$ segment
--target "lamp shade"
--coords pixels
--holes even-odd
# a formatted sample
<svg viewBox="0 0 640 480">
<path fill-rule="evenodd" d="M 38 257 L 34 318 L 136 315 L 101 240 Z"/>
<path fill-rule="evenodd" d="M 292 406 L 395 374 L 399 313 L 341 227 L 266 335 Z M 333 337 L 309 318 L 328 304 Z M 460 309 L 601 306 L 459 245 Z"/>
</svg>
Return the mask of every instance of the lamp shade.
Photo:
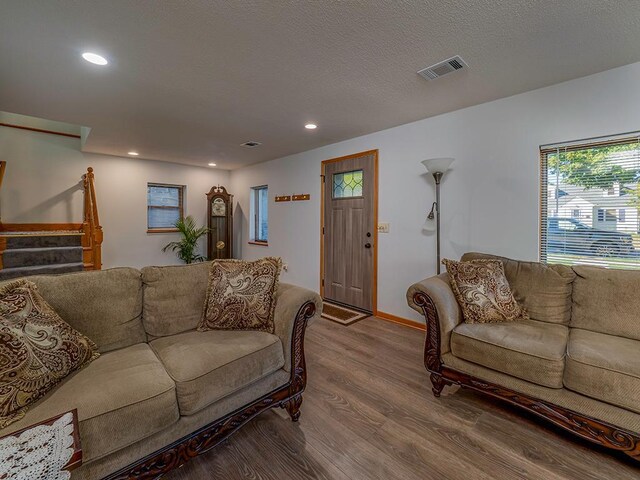
<svg viewBox="0 0 640 480">
<path fill-rule="evenodd" d="M 454 158 L 433 158 L 431 159 L 426 159 L 421 162 L 429 173 L 443 173 L 450 169 L 451 166 L 454 161 Z"/>
<path fill-rule="evenodd" d="M 434 232 L 438 229 L 437 228 L 436 220 L 434 219 L 427 218 L 424 223 L 422 227 L 423 231 L 428 233 L 430 232 Z"/>
</svg>

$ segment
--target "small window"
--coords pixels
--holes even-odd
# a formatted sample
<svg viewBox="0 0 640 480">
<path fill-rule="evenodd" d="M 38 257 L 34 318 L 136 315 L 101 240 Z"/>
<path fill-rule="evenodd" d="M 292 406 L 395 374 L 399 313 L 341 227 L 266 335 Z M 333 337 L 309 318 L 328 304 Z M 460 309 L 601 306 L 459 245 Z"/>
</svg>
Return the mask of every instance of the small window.
<svg viewBox="0 0 640 480">
<path fill-rule="evenodd" d="M 333 198 L 336 199 L 342 198 L 363 197 L 363 170 L 355 170 L 353 171 L 337 173 L 333 175 Z"/>
<path fill-rule="evenodd" d="M 176 222 L 184 217 L 184 186 L 173 185 L 155 184 L 149 183 L 147 193 L 148 215 L 148 225 L 147 227 L 149 232 L 164 232 L 177 231 L 175 226 Z"/>
<path fill-rule="evenodd" d="M 251 188 L 251 211 L 250 213 L 252 220 L 250 240 L 254 243 L 267 244 L 268 240 L 268 186 L 260 186 Z"/>
<path fill-rule="evenodd" d="M 580 218 L 580 210 L 578 209 L 573 209 L 572 212 L 572 217 L 578 219 Z"/>
</svg>

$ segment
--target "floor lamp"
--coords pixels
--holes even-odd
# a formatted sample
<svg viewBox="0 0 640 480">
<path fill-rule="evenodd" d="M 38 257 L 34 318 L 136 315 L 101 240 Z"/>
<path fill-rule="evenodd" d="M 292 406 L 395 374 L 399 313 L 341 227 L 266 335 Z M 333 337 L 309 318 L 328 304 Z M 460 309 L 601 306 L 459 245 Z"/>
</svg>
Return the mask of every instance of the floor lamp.
<svg viewBox="0 0 640 480">
<path fill-rule="evenodd" d="M 437 274 L 441 274 L 441 260 L 440 249 L 441 245 L 440 238 L 440 216 L 441 212 L 440 189 L 441 180 L 445 172 L 449 170 L 454 160 L 453 158 L 434 158 L 428 159 L 421 162 L 428 172 L 432 174 L 435 181 L 436 189 L 436 199 L 433 203 L 424 226 L 424 230 L 433 231 L 434 217 L 435 221 L 437 262 Z"/>
</svg>

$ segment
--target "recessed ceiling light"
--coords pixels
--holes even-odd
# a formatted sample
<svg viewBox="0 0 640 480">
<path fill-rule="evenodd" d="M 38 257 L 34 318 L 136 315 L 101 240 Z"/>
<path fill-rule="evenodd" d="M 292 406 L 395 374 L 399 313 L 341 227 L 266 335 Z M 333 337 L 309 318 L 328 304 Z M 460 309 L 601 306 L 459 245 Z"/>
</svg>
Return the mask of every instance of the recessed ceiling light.
<svg viewBox="0 0 640 480">
<path fill-rule="evenodd" d="M 317 128 L 317 125 L 312 123 L 310 123 L 305 125 L 305 128 L 308 129 L 312 130 Z"/>
<path fill-rule="evenodd" d="M 107 65 L 108 63 L 107 59 L 102 56 L 95 53 L 90 52 L 86 52 L 82 54 L 83 58 L 90 63 L 102 66 Z"/>
<path fill-rule="evenodd" d="M 129 150 L 128 155 L 134 156 L 138 156 L 139 154 L 138 152 L 134 151 L 130 151 Z"/>
<path fill-rule="evenodd" d="M 216 165 L 216 163 L 208 163 L 209 166 L 215 167 Z"/>
</svg>

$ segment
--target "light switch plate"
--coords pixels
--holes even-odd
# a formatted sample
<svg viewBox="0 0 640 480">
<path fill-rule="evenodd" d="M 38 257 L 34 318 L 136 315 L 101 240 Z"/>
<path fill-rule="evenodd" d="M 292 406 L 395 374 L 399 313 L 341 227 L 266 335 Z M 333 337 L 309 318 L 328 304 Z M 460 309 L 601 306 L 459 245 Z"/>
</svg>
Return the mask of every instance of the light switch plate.
<svg viewBox="0 0 640 480">
<path fill-rule="evenodd" d="M 389 223 L 379 223 L 378 226 L 378 233 L 389 233 L 390 225 Z"/>
</svg>

